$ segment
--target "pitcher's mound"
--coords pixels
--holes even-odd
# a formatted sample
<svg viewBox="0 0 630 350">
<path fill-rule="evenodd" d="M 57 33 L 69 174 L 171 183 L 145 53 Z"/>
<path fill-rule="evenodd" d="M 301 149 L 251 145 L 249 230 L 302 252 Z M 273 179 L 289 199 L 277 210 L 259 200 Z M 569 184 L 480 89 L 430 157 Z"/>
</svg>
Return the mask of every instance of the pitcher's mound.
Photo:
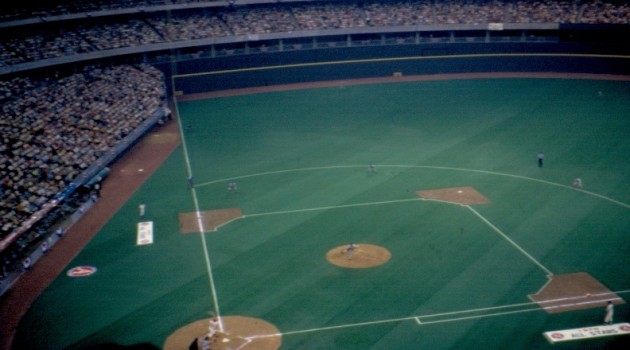
<svg viewBox="0 0 630 350">
<path fill-rule="evenodd" d="M 549 282 L 536 294 L 529 297 L 548 313 L 557 313 L 589 308 L 604 307 L 609 300 L 616 304 L 621 304 L 625 303 L 623 299 L 595 279 L 590 274 L 583 272 L 551 276 Z"/>
<path fill-rule="evenodd" d="M 199 218 L 202 222 L 204 232 L 215 231 L 219 227 L 244 216 L 240 208 L 229 208 L 231 209 L 226 209 L 203 211 L 198 212 L 180 213 L 179 216 L 180 233 L 199 233 L 200 231 Z"/>
<path fill-rule="evenodd" d="M 223 324 L 224 332 L 219 332 L 215 338 L 211 341 L 211 350 L 218 350 L 241 349 L 244 350 L 277 350 L 281 345 L 281 336 L 279 331 L 274 325 L 259 319 L 240 316 L 228 316 L 221 318 Z M 200 340 L 208 334 L 210 321 L 212 319 L 203 319 L 189 324 L 177 330 L 168 337 L 163 348 L 165 350 L 178 350 L 189 349 L 189 347 L 196 338 Z"/>
<path fill-rule="evenodd" d="M 386 249 L 377 245 L 365 244 L 356 244 L 354 250 L 350 251 L 348 249 L 349 245 L 345 245 L 336 247 L 327 252 L 326 257 L 329 262 L 340 267 L 351 268 L 369 268 L 381 265 L 387 262 L 391 257 L 391 253 Z"/>
<path fill-rule="evenodd" d="M 486 197 L 472 187 L 468 186 L 462 187 L 446 188 L 425 190 L 416 191 L 417 195 L 424 199 L 441 201 L 463 205 L 475 205 L 486 204 L 490 202 Z"/>
</svg>

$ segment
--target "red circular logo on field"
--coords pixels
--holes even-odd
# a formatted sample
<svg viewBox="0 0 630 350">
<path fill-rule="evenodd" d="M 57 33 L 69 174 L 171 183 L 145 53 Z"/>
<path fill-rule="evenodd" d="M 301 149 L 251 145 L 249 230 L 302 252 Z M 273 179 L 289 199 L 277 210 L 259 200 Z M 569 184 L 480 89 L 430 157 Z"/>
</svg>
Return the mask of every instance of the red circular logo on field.
<svg viewBox="0 0 630 350">
<path fill-rule="evenodd" d="M 564 338 L 564 335 L 560 333 L 554 333 L 550 336 L 555 339 L 560 339 Z"/>
<path fill-rule="evenodd" d="M 67 275 L 70 277 L 85 277 L 89 276 L 93 274 L 97 271 L 96 267 L 88 266 L 78 266 L 68 270 Z"/>
</svg>

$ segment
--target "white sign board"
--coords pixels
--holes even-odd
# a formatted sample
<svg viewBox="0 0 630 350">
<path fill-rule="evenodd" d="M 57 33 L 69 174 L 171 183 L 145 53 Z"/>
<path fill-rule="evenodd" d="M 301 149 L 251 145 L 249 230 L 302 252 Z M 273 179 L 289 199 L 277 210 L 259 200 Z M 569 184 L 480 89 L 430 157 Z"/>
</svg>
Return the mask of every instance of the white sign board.
<svg viewBox="0 0 630 350">
<path fill-rule="evenodd" d="M 145 245 L 153 243 L 153 221 L 148 221 L 146 222 L 139 222 L 137 226 L 137 245 Z"/>
<path fill-rule="evenodd" d="M 601 337 L 621 335 L 626 335 L 630 334 L 630 323 L 617 323 L 617 324 L 597 326 L 564 330 L 552 331 L 543 333 L 545 337 L 551 343 L 563 342 L 568 341 Z"/>
</svg>

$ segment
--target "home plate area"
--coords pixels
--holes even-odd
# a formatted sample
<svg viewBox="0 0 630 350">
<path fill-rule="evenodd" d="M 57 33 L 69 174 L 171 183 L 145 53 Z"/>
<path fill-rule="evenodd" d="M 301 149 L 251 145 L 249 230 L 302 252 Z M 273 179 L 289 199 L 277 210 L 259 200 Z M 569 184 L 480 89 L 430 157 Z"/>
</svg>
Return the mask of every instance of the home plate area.
<svg viewBox="0 0 630 350">
<path fill-rule="evenodd" d="M 223 331 L 216 334 L 210 341 L 210 349 L 215 350 L 277 350 L 282 345 L 282 337 L 278 329 L 272 324 L 261 319 L 242 316 L 226 316 L 221 318 L 223 325 Z M 163 348 L 165 350 L 201 349 L 201 345 L 202 339 L 208 335 L 210 319 L 202 319 L 183 326 L 178 329 L 167 338 Z"/>
</svg>

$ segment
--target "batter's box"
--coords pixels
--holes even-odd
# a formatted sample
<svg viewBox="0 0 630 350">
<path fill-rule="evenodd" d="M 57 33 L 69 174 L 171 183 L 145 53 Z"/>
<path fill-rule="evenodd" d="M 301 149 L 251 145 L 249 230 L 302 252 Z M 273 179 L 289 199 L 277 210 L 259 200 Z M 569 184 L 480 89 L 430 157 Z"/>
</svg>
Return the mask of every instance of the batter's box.
<svg viewBox="0 0 630 350">
<path fill-rule="evenodd" d="M 465 186 L 463 187 L 459 187 L 424 190 L 420 190 L 416 192 L 418 196 L 424 199 L 440 201 L 464 205 L 478 205 L 490 203 L 489 199 L 470 186 Z"/>
<path fill-rule="evenodd" d="M 594 278 L 590 274 L 583 272 L 550 276 L 549 282 L 537 293 L 529 297 L 548 313 L 557 313 L 590 308 L 603 308 L 609 300 L 614 304 L 624 304 L 625 301 Z"/>
<path fill-rule="evenodd" d="M 208 232 L 209 231 L 215 231 L 220 227 L 230 222 L 243 217 L 242 212 L 240 208 L 230 208 L 228 209 L 212 210 L 206 211 L 182 213 L 179 214 L 179 221 L 180 231 L 182 234 L 189 233 L 200 233 L 200 231 Z"/>
</svg>

